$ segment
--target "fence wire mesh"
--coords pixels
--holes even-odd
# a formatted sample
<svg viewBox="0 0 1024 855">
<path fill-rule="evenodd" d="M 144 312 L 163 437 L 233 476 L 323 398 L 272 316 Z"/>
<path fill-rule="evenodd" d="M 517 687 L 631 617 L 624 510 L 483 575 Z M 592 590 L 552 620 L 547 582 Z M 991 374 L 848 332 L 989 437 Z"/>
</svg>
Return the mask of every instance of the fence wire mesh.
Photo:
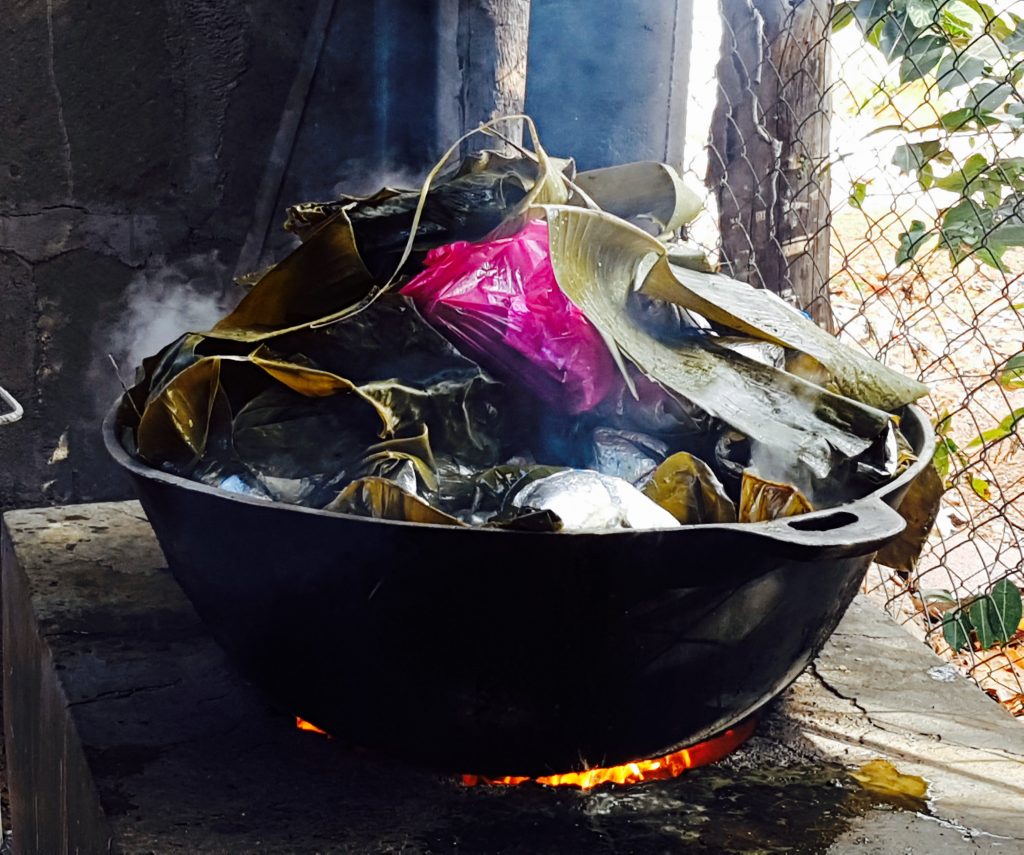
<svg viewBox="0 0 1024 855">
<path fill-rule="evenodd" d="M 1018 716 L 1024 714 L 1024 632 L 1011 630 L 994 640 L 977 627 L 986 599 L 1005 580 L 1024 585 L 1024 309 L 1024 2 L 962 0 L 720 0 L 719 16 L 697 13 L 688 110 L 686 170 L 692 182 L 705 182 L 712 199 L 690 233 L 730 274 L 781 293 L 851 344 L 930 385 L 930 395 L 921 402 L 940 433 L 936 464 L 946 487 L 934 528 L 916 565 L 904 572 L 873 565 L 865 584 L 867 593 Z M 947 627 L 955 615 L 968 632 L 961 645 Z"/>
</svg>

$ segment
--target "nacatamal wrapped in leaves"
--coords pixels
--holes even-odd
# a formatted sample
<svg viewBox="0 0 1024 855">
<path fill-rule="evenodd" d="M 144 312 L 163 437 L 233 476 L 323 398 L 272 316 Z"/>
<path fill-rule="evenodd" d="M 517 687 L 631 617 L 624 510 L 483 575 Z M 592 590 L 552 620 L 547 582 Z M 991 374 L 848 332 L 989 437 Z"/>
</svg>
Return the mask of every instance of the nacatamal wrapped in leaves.
<svg viewBox="0 0 1024 855">
<path fill-rule="evenodd" d="M 533 151 L 478 154 L 445 174 L 453 147 L 417 190 L 383 189 L 372 196 L 293 206 L 286 227 L 302 240 L 293 252 L 256 278 L 237 306 L 209 331 L 190 331 L 145 361 L 119 412 L 125 442 L 145 463 L 240 495 L 345 513 L 429 525 L 479 525 L 552 532 L 764 521 L 850 501 L 897 476 L 913 456 L 899 429 L 899 411 L 925 388 L 840 343 L 772 295 L 717 274 L 705 255 L 675 238 L 680 227 L 699 212 L 700 200 L 667 164 L 640 163 L 576 174 L 572 161 L 548 157 L 528 119 Z"/>
</svg>

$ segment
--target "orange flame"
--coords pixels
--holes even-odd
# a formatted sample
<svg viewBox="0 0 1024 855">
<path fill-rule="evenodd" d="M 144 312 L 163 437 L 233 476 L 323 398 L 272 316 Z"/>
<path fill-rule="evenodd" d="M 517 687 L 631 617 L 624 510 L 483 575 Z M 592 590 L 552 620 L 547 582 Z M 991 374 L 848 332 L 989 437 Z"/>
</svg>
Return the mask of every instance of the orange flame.
<svg viewBox="0 0 1024 855">
<path fill-rule="evenodd" d="M 316 733 L 325 736 L 329 738 L 329 734 L 315 725 L 297 716 L 296 717 L 296 728 L 300 730 Z"/>
<path fill-rule="evenodd" d="M 482 783 L 491 785 L 514 786 L 531 781 L 548 786 L 572 786 L 584 789 L 589 789 L 606 783 L 629 784 L 674 778 L 686 771 L 718 761 L 733 751 L 751 735 L 756 725 L 756 720 L 751 718 L 718 736 L 690 747 L 656 759 L 639 760 L 616 767 L 591 769 L 581 772 L 551 775 L 534 778 L 515 776 L 492 778 L 475 775 L 462 775 L 462 783 L 467 786 L 475 786 Z"/>
</svg>

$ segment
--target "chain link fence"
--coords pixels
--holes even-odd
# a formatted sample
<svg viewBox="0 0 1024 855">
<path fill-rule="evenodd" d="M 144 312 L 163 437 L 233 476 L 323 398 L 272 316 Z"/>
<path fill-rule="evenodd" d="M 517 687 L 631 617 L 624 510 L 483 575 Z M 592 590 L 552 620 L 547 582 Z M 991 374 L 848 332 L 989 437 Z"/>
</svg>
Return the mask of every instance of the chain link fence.
<svg viewBox="0 0 1024 855">
<path fill-rule="evenodd" d="M 1024 633 L 1015 625 L 1002 633 L 984 625 L 985 613 L 1000 618 L 995 598 L 1024 584 L 1024 142 L 1024 3 L 967 0 L 720 0 L 720 16 L 697 17 L 688 114 L 686 171 L 691 182 L 707 185 L 711 201 L 690 233 L 732 275 L 778 292 L 854 346 L 927 383 L 932 391 L 921 403 L 940 433 L 936 464 L 946 488 L 932 532 L 915 566 L 899 571 L 875 564 L 866 580 L 867 593 L 1018 716 L 1024 714 Z"/>
</svg>

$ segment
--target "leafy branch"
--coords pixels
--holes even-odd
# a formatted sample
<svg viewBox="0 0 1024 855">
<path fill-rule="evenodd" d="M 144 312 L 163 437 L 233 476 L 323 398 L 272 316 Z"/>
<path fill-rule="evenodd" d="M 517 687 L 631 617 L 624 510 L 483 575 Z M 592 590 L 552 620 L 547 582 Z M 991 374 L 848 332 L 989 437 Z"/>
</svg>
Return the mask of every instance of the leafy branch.
<svg viewBox="0 0 1024 855">
<path fill-rule="evenodd" d="M 1005 131 L 1015 140 L 1024 132 L 1024 101 L 1018 88 L 1024 75 L 1024 18 L 1012 11 L 996 12 L 992 6 L 978 0 L 854 0 L 837 4 L 834 30 L 853 23 L 886 61 L 897 67 L 900 87 L 922 79 L 934 92 L 955 96 L 957 107 L 937 114 L 934 123 L 921 126 L 896 125 L 885 129 L 902 131 L 909 140 L 896 148 L 892 163 L 904 174 L 915 175 L 923 192 L 938 189 L 954 194 L 956 198 L 931 225 L 916 219 L 901 237 L 896 256 L 897 266 L 911 262 L 932 241 L 947 252 L 954 267 L 969 256 L 1003 271 L 1004 252 L 1010 247 L 1024 246 L 1024 157 L 1001 157 L 993 144 L 987 152 L 978 151 L 979 142 L 991 142 L 993 130 Z M 856 187 L 850 201 L 863 202 L 863 191 Z M 956 154 L 967 147 L 969 155 Z"/>
</svg>

